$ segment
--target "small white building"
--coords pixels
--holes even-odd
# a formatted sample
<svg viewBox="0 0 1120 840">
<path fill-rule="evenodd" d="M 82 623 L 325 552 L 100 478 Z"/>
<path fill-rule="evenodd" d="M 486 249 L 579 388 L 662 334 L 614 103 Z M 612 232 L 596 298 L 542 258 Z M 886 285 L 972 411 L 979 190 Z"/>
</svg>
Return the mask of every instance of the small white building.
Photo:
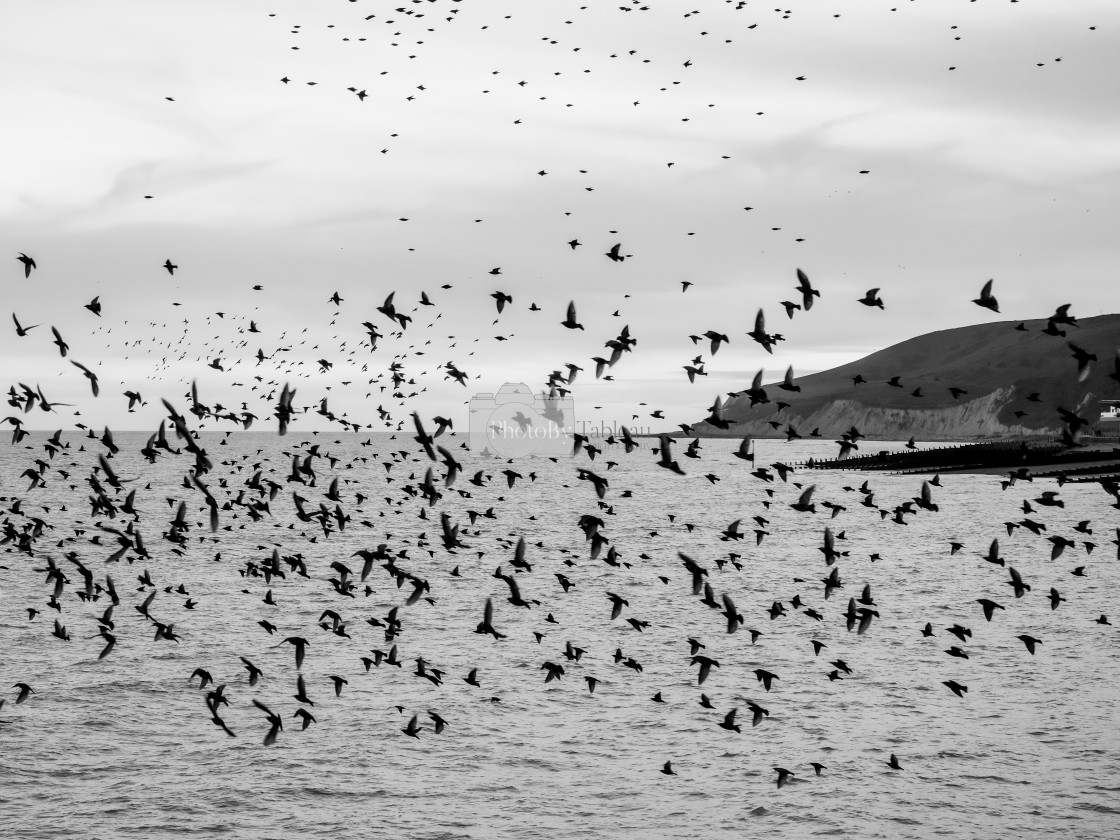
<svg viewBox="0 0 1120 840">
<path fill-rule="evenodd" d="M 1120 400 L 1101 400 L 1100 405 L 1100 417 L 1096 426 L 1097 434 L 1101 437 L 1112 439 L 1120 439 Z"/>
</svg>

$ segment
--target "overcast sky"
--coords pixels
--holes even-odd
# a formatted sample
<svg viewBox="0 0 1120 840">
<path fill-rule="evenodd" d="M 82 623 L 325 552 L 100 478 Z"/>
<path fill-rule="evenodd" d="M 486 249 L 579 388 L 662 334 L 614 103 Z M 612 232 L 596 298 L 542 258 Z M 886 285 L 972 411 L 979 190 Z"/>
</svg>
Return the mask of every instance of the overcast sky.
<svg viewBox="0 0 1120 840">
<path fill-rule="evenodd" d="M 1077 317 L 1120 311 L 1120 94 L 1116 86 L 1120 6 L 1111 0 L 787 2 L 780 11 L 759 2 L 590 2 L 487 0 L 256 2 L 221 0 L 10 3 L 0 35 L 0 107 L 7 117 L 0 163 L 0 300 L 31 332 L 20 338 L 7 311 L 0 332 L 0 386 L 22 382 L 74 407 L 23 417 L 28 427 L 154 428 L 164 414 L 160 396 L 180 406 L 193 379 L 203 402 L 270 415 L 276 382 L 298 388 L 297 405 L 319 405 L 380 429 L 378 403 L 399 420 L 413 409 L 465 422 L 468 396 L 521 380 L 536 388 L 568 361 L 583 368 L 573 387 L 578 418 L 657 428 L 702 418 L 716 394 L 743 388 L 761 366 L 776 380 L 791 363 L 798 375 L 837 366 L 917 334 L 990 320 L 1044 317 L 1066 302 Z M 638 344 L 597 383 L 592 360 L 625 324 Z M 822 294 L 814 309 L 787 319 L 780 301 L 793 300 L 799 266 Z M 770 357 L 746 336 L 760 306 L 784 340 Z M 51 342 L 52 324 L 102 383 L 99 399 Z M 400 338 L 377 308 L 390 292 L 412 321 Z M 403 403 L 381 388 L 395 359 L 409 378 Z M 715 357 L 687 337 L 708 329 L 731 339 Z M 970 303 L 990 277 L 1003 314 Z M 700 354 L 708 374 L 690 386 L 682 367 Z M 856 302 L 870 287 L 880 287 L 885 311 Z M 583 331 L 561 327 L 569 300 L 574 300 Z M 362 321 L 371 321 L 387 336 L 371 352 Z M 124 390 L 140 391 L 148 405 L 128 415 Z M 466 387 L 447 378 L 447 361 L 470 376 Z M 514 297 L 499 317 L 491 292 Z M 295 428 L 326 428 L 323 418 L 306 417 Z M 20 251 L 39 265 L 25 280 Z M 82 307 L 97 295 L 101 318 Z M 604 255 L 617 242 L 625 262 Z"/>
</svg>

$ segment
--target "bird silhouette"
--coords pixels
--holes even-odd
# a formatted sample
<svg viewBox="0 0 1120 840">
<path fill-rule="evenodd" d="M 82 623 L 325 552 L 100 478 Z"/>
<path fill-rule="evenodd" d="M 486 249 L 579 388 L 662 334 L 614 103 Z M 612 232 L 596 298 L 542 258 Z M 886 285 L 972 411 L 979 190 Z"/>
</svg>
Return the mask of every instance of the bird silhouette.
<svg viewBox="0 0 1120 840">
<path fill-rule="evenodd" d="M 776 340 L 775 337 L 766 332 L 765 314 L 761 308 L 757 312 L 753 329 L 747 333 L 750 338 L 760 345 L 769 353 L 773 353 L 772 348 Z"/>
<path fill-rule="evenodd" d="M 771 690 L 773 680 L 779 679 L 778 675 L 772 673 L 763 669 L 755 669 L 754 672 L 758 681 L 763 684 L 764 689 L 768 692 Z"/>
<path fill-rule="evenodd" d="M 478 624 L 474 632 L 480 634 L 490 634 L 496 639 L 500 639 L 505 638 L 505 634 L 500 633 L 493 627 L 493 606 L 491 598 L 487 598 L 485 603 L 483 620 Z M 476 671 L 472 671 L 472 676 Z"/>
<path fill-rule="evenodd" d="M 58 348 L 61 356 L 65 358 L 69 349 L 69 345 L 65 342 L 57 329 L 52 325 L 51 330 L 54 337 L 53 342 Z"/>
<path fill-rule="evenodd" d="M 799 283 L 796 290 L 802 294 L 802 302 L 801 307 L 806 313 L 813 307 L 813 297 L 820 297 L 820 292 L 813 288 L 808 277 L 805 272 L 798 268 L 796 272 Z"/>
<path fill-rule="evenodd" d="M 99 381 L 97 375 L 82 364 L 72 359 L 70 363 L 79 369 L 89 382 L 92 393 L 94 397 L 98 397 L 100 392 L 99 385 Z"/>
<path fill-rule="evenodd" d="M 983 286 L 981 290 L 978 298 L 971 301 L 979 306 L 989 309 L 997 313 L 999 312 L 998 301 L 992 294 L 993 279 L 989 279 Z"/>
<path fill-rule="evenodd" d="M 25 278 L 26 279 L 30 277 L 31 271 L 37 267 L 35 260 L 24 253 L 20 252 L 18 257 L 16 259 L 22 263 L 24 268 Z"/>
<path fill-rule="evenodd" d="M 407 725 L 401 731 L 407 735 L 414 738 L 419 739 L 419 733 L 421 729 L 418 725 L 418 715 L 414 714 L 410 719 Z"/>
<path fill-rule="evenodd" d="M 39 326 L 38 324 L 29 326 L 22 326 L 15 313 L 12 313 L 12 318 L 15 325 L 17 336 L 21 337 L 25 337 L 28 335 L 29 331 Z"/>
<path fill-rule="evenodd" d="M 991 599 L 983 598 L 977 599 L 977 603 L 981 604 L 983 611 L 986 620 L 990 622 L 996 609 L 1004 610 L 1006 608 Z"/>
<path fill-rule="evenodd" d="M 954 680 L 947 680 L 942 683 L 949 688 L 956 696 L 961 697 L 968 691 L 968 687 Z M 893 768 L 897 770 L 901 768 Z"/>
<path fill-rule="evenodd" d="M 872 288 L 867 291 L 863 298 L 859 299 L 859 302 L 870 307 L 877 307 L 881 309 L 885 309 L 882 299 L 878 296 L 879 288 Z"/>
<path fill-rule="evenodd" d="M 576 321 L 576 310 L 574 301 L 570 301 L 568 305 L 566 319 L 560 323 L 565 327 L 569 329 L 576 329 L 583 330 L 584 326 Z"/>
<path fill-rule="evenodd" d="M 1027 650 L 1031 655 L 1035 655 L 1035 646 L 1042 643 L 1039 639 L 1035 638 L 1028 634 L 1021 634 L 1015 637 L 1023 642 Z"/>
<path fill-rule="evenodd" d="M 291 644 L 295 650 L 295 662 L 297 670 L 301 668 L 305 657 L 306 649 L 309 645 L 308 641 L 305 638 L 292 636 L 284 639 L 282 643 Z"/>
<path fill-rule="evenodd" d="M 278 733 L 283 730 L 282 719 L 279 715 L 274 713 L 265 705 L 255 698 L 251 701 L 259 709 L 264 712 L 270 725 L 270 729 L 266 734 L 263 742 L 266 747 L 275 743 Z"/>
<path fill-rule="evenodd" d="M 613 261 L 616 262 L 622 262 L 630 255 L 623 255 L 620 253 L 621 243 L 617 243 L 611 247 L 605 255 Z"/>
</svg>

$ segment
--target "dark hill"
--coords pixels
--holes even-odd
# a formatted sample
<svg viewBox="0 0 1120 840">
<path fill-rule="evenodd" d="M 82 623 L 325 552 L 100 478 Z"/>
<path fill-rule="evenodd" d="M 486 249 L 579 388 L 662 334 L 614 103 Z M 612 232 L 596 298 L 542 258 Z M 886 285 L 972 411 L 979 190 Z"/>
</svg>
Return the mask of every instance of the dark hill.
<svg viewBox="0 0 1120 840">
<path fill-rule="evenodd" d="M 1078 326 L 1063 325 L 1066 337 L 1045 335 L 1046 319 L 1025 322 L 1026 332 L 1015 329 L 1017 322 L 989 323 L 946 330 L 915 337 L 846 365 L 794 380 L 801 390 L 795 394 L 778 388 L 776 383 L 764 386 L 769 402 L 751 407 L 749 398 L 741 392 L 725 404 L 724 418 L 733 425 L 722 431 L 705 422 L 695 424 L 694 435 L 785 435 L 789 425 L 806 438 L 815 427 L 824 436 L 837 436 L 854 424 L 863 434 L 879 438 L 960 439 L 982 436 L 1028 436 L 1058 434 L 1062 425 L 1056 409 L 1061 406 L 1095 423 L 1100 415 L 1099 399 L 1120 399 L 1120 384 L 1108 375 L 1115 373 L 1120 345 L 1120 315 L 1112 314 L 1081 319 Z M 1078 366 L 1068 342 L 1098 356 L 1085 380 L 1078 382 Z M 955 399 L 949 388 L 961 388 L 966 392 Z M 902 387 L 885 384 L 897 375 Z M 866 384 L 852 384 L 858 374 L 866 380 Z M 779 412 L 777 401 L 790 404 Z M 776 430 L 769 421 L 782 423 Z M 1037 392 L 1037 402 L 1027 399 Z"/>
</svg>

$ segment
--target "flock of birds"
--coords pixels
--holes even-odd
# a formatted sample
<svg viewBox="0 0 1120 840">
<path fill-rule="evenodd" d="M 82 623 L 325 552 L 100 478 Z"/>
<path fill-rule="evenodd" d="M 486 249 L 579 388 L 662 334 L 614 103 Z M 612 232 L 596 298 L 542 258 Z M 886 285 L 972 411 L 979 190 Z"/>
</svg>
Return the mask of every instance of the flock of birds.
<svg viewBox="0 0 1120 840">
<path fill-rule="evenodd" d="M 30 430 L 65 408 L 37 382 L 8 382 L 6 423 L 25 492 L 1 497 L 0 543 L 7 565 L 33 569 L 42 584 L 25 613 L 49 644 L 82 646 L 93 637 L 87 656 L 104 661 L 125 645 L 172 646 L 183 639 L 177 610 L 195 611 L 201 598 L 175 577 L 179 561 L 214 545 L 231 578 L 266 591 L 241 591 L 285 617 L 259 620 L 259 644 L 232 663 L 184 663 L 183 689 L 201 693 L 199 708 L 218 738 L 255 737 L 272 746 L 293 717 L 304 730 L 316 723 L 313 694 L 321 689 L 340 699 L 357 676 L 414 662 L 414 678 L 437 692 L 452 678 L 474 690 L 486 686 L 486 661 L 454 676 L 438 665 L 440 654 L 411 646 L 408 626 L 414 613 L 453 596 L 452 579 L 480 573 L 482 557 L 503 551 L 491 595 L 473 606 L 479 618 L 474 633 L 501 647 L 519 634 L 545 651 L 534 678 L 551 685 L 579 672 L 590 696 L 603 683 L 643 672 L 643 664 L 620 646 L 612 654 L 554 640 L 563 630 L 564 597 L 591 586 L 590 563 L 622 572 L 653 559 L 614 538 L 609 522 L 631 490 L 612 491 L 612 469 L 651 450 L 625 426 L 603 439 L 574 433 L 567 472 L 586 507 L 571 533 L 587 555 L 536 540 L 528 522 L 502 536 L 503 503 L 539 478 L 532 464 L 492 457 L 474 470 L 451 417 L 422 417 L 409 403 L 427 390 L 419 376 L 433 373 L 465 387 L 474 379 L 463 360 L 429 364 L 418 341 L 387 359 L 386 343 L 401 346 L 445 315 L 437 291 L 411 302 L 393 290 L 374 311 L 353 316 L 353 331 L 309 365 L 289 351 L 305 342 L 295 330 L 278 332 L 270 352 L 250 346 L 263 332 L 254 315 L 222 310 L 177 335 L 130 340 L 130 350 L 163 353 L 150 378 L 158 381 L 189 355 L 192 339 L 218 321 L 236 324 L 237 338 L 227 346 L 212 345 L 204 365 L 217 374 L 253 377 L 239 407 L 210 400 L 193 380 L 185 394 L 145 397 L 138 386 L 108 387 L 94 365 L 72 357 L 84 348 L 49 326 L 62 371 L 82 378 L 90 393 L 82 417 L 96 417 L 98 400 L 122 400 L 131 414 L 158 400 L 163 418 L 138 452 L 122 452 L 111 430 L 77 422 L 42 439 Z M 756 646 L 769 622 L 836 623 L 856 638 L 874 634 L 883 598 L 866 583 L 837 611 L 847 535 L 839 526 L 855 507 L 871 508 L 888 527 L 938 513 L 938 478 L 922 482 L 911 499 L 881 507 L 870 481 L 845 489 L 853 501 L 822 498 L 788 463 L 757 464 L 750 439 L 732 454 L 760 489 L 760 509 L 708 534 L 735 549 L 705 559 L 678 548 L 673 563 L 683 574 L 657 576 L 672 598 L 690 598 L 691 624 L 681 650 L 682 670 L 695 669 L 696 702 L 728 733 L 766 726 L 771 712 L 759 699 L 719 710 L 702 688 L 722 666 L 709 648 L 716 633 Z M 725 572 L 749 572 L 746 545 L 762 546 L 779 517 L 819 537 L 820 579 L 799 579 L 805 590 L 744 614 Z M 274 444 L 284 464 L 264 450 L 230 459 L 219 455 L 233 432 L 267 427 L 283 438 L 308 415 L 350 434 L 361 455 L 345 460 L 312 436 Z M 1049 543 L 1051 559 L 1098 548 L 1093 520 L 1080 520 L 1069 535 L 1051 532 L 1038 511 L 1064 508 L 1061 491 L 1042 490 L 1022 500 L 1022 519 L 1006 522 L 1007 534 L 1023 530 Z M 639 342 L 626 325 L 610 332 L 599 355 L 560 364 L 537 383 L 550 400 L 571 395 L 581 372 L 607 382 Z M 378 426 L 332 411 L 326 396 L 298 403 L 297 394 L 334 369 L 353 371 L 378 413 Z M 1006 604 L 988 594 L 976 599 L 976 620 L 992 625 L 1034 590 L 993 539 L 977 560 L 1005 570 Z M 656 435 L 651 465 L 660 481 L 678 482 L 704 460 L 702 440 Z M 631 593 L 617 586 L 602 593 L 602 622 L 638 634 L 654 630 Z M 282 612 L 291 578 L 304 578 L 330 603 L 308 627 Z M 417 739 L 454 732 L 457 723 L 438 711 L 400 707 L 402 736 Z M 352 646 L 352 672 L 313 676 L 318 633 Z M 362 548 L 318 567 L 291 543 L 336 543 L 360 530 Z M 793 299 L 776 302 L 791 319 L 829 297 L 797 268 Z M 945 655 L 967 661 L 971 626 L 936 627 L 929 621 L 915 623 L 915 637 L 953 636 Z M 283 529 L 270 546 L 231 564 L 241 529 Z M 177 486 L 143 485 L 116 465 L 137 460 L 176 473 Z M 812 656 L 829 659 L 824 677 L 836 683 L 854 674 L 847 659 L 811 637 Z M 747 336 L 769 355 L 783 341 L 760 307 Z M 284 680 L 294 683 L 295 710 L 269 705 L 251 690 Z M 247 697 L 262 718 L 248 733 L 232 729 L 225 709 Z M 49 689 L 18 678 L 0 708 L 31 705 Z M 739 337 L 710 329 L 683 337 L 714 355 Z M 570 332 L 587 333 L 576 300 L 548 318 Z M 508 287 L 490 292 L 495 323 L 524 296 Z M 1050 316 L 1045 332 L 1061 339 L 1076 321 L 1064 304 Z M 774 766 L 776 787 L 829 769 L 817 760 L 806 771 Z M 1067 445 L 1077 446 L 1087 419 L 1069 411 L 1061 414 Z M 760 370 L 750 388 L 730 394 L 753 405 L 770 402 Z M 760 665 L 750 673 L 762 693 L 774 691 L 785 676 Z M 10 313 L 19 341 L 38 342 L 42 326 Z M 1076 610 L 1075 597 L 1053 585 L 1046 596 L 1051 610 Z M 733 432 L 719 396 L 704 418 L 707 426 Z M 1080 379 L 1099 359 L 1067 340 Z M 258 664 L 281 644 L 292 650 L 291 669 Z M 363 623 L 383 636 L 383 645 L 361 650 L 354 638 Z M 622 242 L 603 241 L 601 256 L 617 264 L 631 258 Z M 991 279 L 971 303 L 999 313 Z M 43 271 L 32 254 L 16 255 L 25 282 Z M 1025 657 L 1045 651 L 1047 639 L 1018 634 Z M 882 289 L 872 288 L 852 302 L 885 311 Z M 414 538 L 381 521 L 387 515 L 413 517 Z M 690 383 L 707 374 L 703 354 L 682 365 Z M 114 319 L 97 295 L 83 305 L 91 319 Z M 372 430 L 394 434 L 384 452 L 360 437 Z M 863 437 L 853 426 L 837 441 L 843 456 Z M 952 678 L 942 681 L 947 692 L 964 699 L 970 687 Z M 1100 487 L 1120 510 L 1120 484 L 1105 480 Z M 172 278 L 190 270 L 168 257 L 161 267 Z M 674 522 L 676 538 L 710 526 Z M 391 601 L 383 615 L 362 606 L 370 598 Z M 1020 470 L 1003 482 L 1005 491 L 1031 479 Z M 777 389 L 799 390 L 791 365 Z M 332 327 L 343 311 L 344 297 L 334 292 Z M 649 767 L 674 777 L 673 758 Z M 901 772 L 904 763 L 892 752 L 882 765 Z M 1106 614 L 1076 620 L 1109 627 Z M 945 546 L 950 557 L 966 548 L 954 539 Z M 368 86 L 349 88 L 360 101 L 369 98 Z M 1077 578 L 1088 574 L 1086 561 L 1070 571 Z M 711 468 L 704 476 L 713 485 L 722 478 Z M 1120 384 L 1120 351 L 1111 378 Z M 1120 527 L 1111 541 L 1120 559 Z M 455 518 L 465 503 L 467 523 Z M 525 311 L 544 313 L 534 300 Z M 666 703 L 659 689 L 650 702 Z M 681 280 L 681 295 L 695 284 Z"/>
<path fill-rule="evenodd" d="M 228 445 L 230 432 L 200 435 L 206 424 L 229 423 L 248 430 L 257 418 L 249 411 L 238 412 L 204 402 L 196 386 L 190 387 L 186 411 L 163 397 L 166 416 L 138 453 L 147 464 L 173 458 L 182 474 L 181 494 L 165 497 L 173 516 L 157 517 L 155 499 L 171 490 L 120 476 L 114 464 L 122 454 L 109 427 L 99 435 L 85 425 L 86 443 L 77 447 L 61 428 L 44 440 L 32 437 L 23 419 L 33 411 L 57 416 L 60 404 L 47 398 L 41 386 L 21 383 L 8 389 L 9 405 L 17 411 L 3 419 L 13 427 L 11 444 L 29 450 L 32 463 L 20 475 L 29 481 L 26 493 L 0 499 L 5 504 L 0 543 L 12 561 L 34 565 L 43 582 L 42 601 L 27 606 L 27 620 L 38 623 L 55 612 L 50 636 L 60 644 L 75 640 L 74 621 L 94 620 L 99 660 L 112 656 L 124 631 L 135 635 L 138 621 L 153 634 L 153 644 L 182 640 L 169 606 L 157 609 L 160 592 L 185 598 L 180 608 L 193 611 L 199 603 L 183 583 L 172 584 L 176 557 L 185 557 L 208 538 L 222 546 L 231 531 L 264 522 L 279 528 L 287 515 L 300 541 L 331 541 L 356 526 L 368 530 L 369 545 L 322 568 L 311 567 L 300 552 L 284 550 L 286 539 L 273 542 L 272 551 L 245 561 L 237 571 L 245 579 L 261 579 L 268 588 L 261 602 L 278 607 L 275 592 L 291 574 L 316 581 L 330 592 L 335 602 L 321 612 L 314 628 L 285 629 L 267 618 L 259 621 L 262 641 L 274 636 L 293 649 L 297 707 L 292 714 L 304 729 L 316 722 L 304 668 L 316 644 L 310 629 L 351 641 L 353 624 L 359 620 L 383 632 L 385 648 L 374 648 L 353 657 L 365 672 L 384 667 L 402 667 L 409 611 L 424 603 L 433 605 L 444 596 L 447 578 L 462 577 L 461 561 L 475 553 L 470 538 L 484 538 L 483 520 L 502 520 L 500 504 L 465 511 L 470 523 L 457 522 L 444 497 L 469 499 L 486 494 L 491 482 L 510 494 L 539 476 L 511 458 L 506 464 L 489 452 L 485 467 L 471 471 L 459 460 L 467 444 L 457 439 L 452 420 L 441 416 L 425 419 L 414 411 L 405 419 L 379 407 L 381 420 L 394 435 L 378 466 L 364 455 L 346 462 L 309 437 L 282 454 L 291 461 L 287 473 L 260 449 L 235 459 L 216 460 L 213 447 Z M 826 603 L 844 586 L 838 562 L 849 554 L 840 547 L 846 535 L 831 526 L 851 505 L 816 498 L 816 486 L 796 481 L 796 468 L 781 462 L 756 466 L 752 441 L 745 437 L 733 454 L 763 490 L 761 512 L 753 516 L 755 546 L 762 546 L 777 505 L 805 518 L 799 529 L 820 529 L 823 566 L 819 603 L 806 593 L 773 602 L 765 611 L 769 621 L 790 620 L 799 614 L 812 622 L 824 622 Z M 508 590 L 508 597 L 493 595 L 477 606 L 481 619 L 474 631 L 500 646 L 513 632 L 524 632 L 520 622 L 496 609 L 495 601 L 537 613 L 546 611 L 545 624 L 562 626 L 563 598 L 574 587 L 585 586 L 574 550 L 558 548 L 564 571 L 556 571 L 552 592 L 532 573 L 539 560 L 529 560 L 531 532 L 496 538 L 496 546 L 510 554 L 492 575 Z M 647 448 L 624 427 L 602 440 L 575 433 L 571 435 L 572 475 L 593 489 L 586 501 L 596 507 L 577 522 L 590 562 L 601 562 L 616 569 L 629 569 L 628 550 L 607 535 L 615 504 L 633 494 L 627 489 L 612 500 L 610 471 L 623 459 L 641 457 Z M 686 573 L 684 590 L 702 606 L 720 613 L 723 633 L 734 634 L 746 627 L 752 646 L 765 634 L 751 625 L 755 616 L 744 616 L 728 591 L 716 593 L 713 576 L 725 569 L 745 569 L 745 551 L 730 551 L 714 560 L 715 568 L 679 550 L 679 560 Z M 1060 491 L 1046 490 L 1022 502 L 1023 520 L 1006 523 L 1008 535 L 1021 528 L 1050 542 L 1052 560 L 1078 549 L 1077 535 L 1087 556 L 1097 547 L 1091 520 L 1079 521 L 1074 538 L 1047 532 L 1047 524 L 1036 518 L 1038 510 L 1063 508 Z M 413 545 L 394 544 L 394 531 L 380 532 L 365 503 L 375 501 L 374 470 L 382 471 L 390 491 L 379 514 L 411 515 L 440 526 L 437 538 L 421 533 Z M 309 411 L 334 421 L 357 437 L 365 428 L 345 418 L 333 417 L 324 398 L 318 407 L 295 405 L 296 390 L 276 379 L 267 383 L 272 389 L 272 416 L 278 437 L 286 435 Z M 933 491 L 942 484 L 938 477 L 922 482 L 918 495 L 892 508 L 879 507 L 871 484 L 845 488 L 891 523 L 906 526 L 908 517 L 939 512 Z M 227 737 L 238 737 L 222 714 L 231 701 L 230 682 L 218 683 L 209 665 L 197 665 L 189 675 L 191 685 L 197 676 L 209 721 Z M 60 483 L 75 495 L 89 487 L 90 514 L 64 533 L 52 522 L 52 504 L 40 500 Z M 880 613 L 869 583 L 834 618 L 858 637 L 871 632 Z M 689 639 L 688 665 L 696 667 L 696 687 L 701 688 L 721 662 L 708 654 L 699 629 Z M 605 591 L 610 623 L 620 619 L 637 633 L 648 631 L 651 623 L 634 615 L 626 593 Z M 681 438 L 661 433 L 652 449 L 655 465 L 678 477 L 688 474 L 673 453 Z M 984 562 L 1006 568 L 1012 597 L 1022 599 L 1032 586 L 1002 557 L 998 538 L 982 556 Z M 626 328 L 605 343 L 612 355 L 595 359 L 601 377 L 635 347 L 637 341 Z M 415 711 L 400 730 L 410 738 L 442 733 L 455 724 L 429 709 L 426 728 Z M 397 308 L 392 293 L 378 309 L 382 327 L 403 338 L 413 316 Z M 238 656 L 245 671 L 236 692 L 281 677 L 258 666 L 258 654 Z M 266 717 L 265 745 L 275 744 L 284 728 L 284 716 L 255 696 L 250 702 Z M 440 688 L 448 675 L 421 651 L 414 651 L 415 677 Z M 406 593 L 382 615 L 358 617 L 363 599 L 398 590 Z M 71 346 L 52 328 L 58 351 L 88 380 L 92 398 L 102 398 L 97 374 L 68 355 Z M 138 604 L 113 577 L 120 564 L 140 564 Z M 969 659 L 965 646 L 974 634 L 970 627 L 958 624 L 943 629 L 958 640 L 944 652 L 952 658 Z M 567 394 L 579 368 L 570 364 L 566 375 L 553 371 L 544 384 L 552 398 Z M 386 371 L 394 400 L 407 406 L 401 363 L 395 359 Z M 768 351 L 780 337 L 767 333 L 761 309 L 748 336 Z M 822 296 L 802 270 L 796 272 L 804 311 Z M 749 536 L 740 517 L 718 532 L 719 541 L 735 544 Z M 564 679 L 565 663 L 551 656 L 541 664 L 545 684 Z M 985 623 L 1008 607 L 990 596 L 975 599 Z M 643 665 L 619 647 L 613 657 L 616 667 L 642 673 Z M 831 660 L 828 680 L 843 680 L 853 672 L 843 656 Z M 767 693 L 783 676 L 760 666 L 752 674 Z M 755 700 L 747 702 L 752 727 L 764 726 L 770 711 Z M 589 652 L 568 640 L 559 653 L 571 667 Z M 737 706 L 723 712 L 719 727 L 730 732 L 741 732 Z M 40 690 L 20 680 L 12 705 L 23 705 Z M 997 311 L 990 280 L 973 303 Z M 693 438 L 687 443 L 686 463 L 703 460 L 701 439 Z M 1035 655 L 1046 640 L 1020 633 L 1026 655 Z M 330 674 L 333 695 L 340 697 L 353 675 Z M 1049 588 L 1049 607 L 1055 610 L 1070 599 L 1055 586 Z M 1120 510 L 1120 484 L 1103 479 L 1101 485 Z M 365 322 L 370 354 L 377 351 L 378 324 Z M 1065 305 L 1053 315 L 1050 324 L 1077 324 Z M 862 435 L 853 427 L 838 441 L 843 449 L 854 447 Z M 13 312 L 16 334 L 25 341 L 39 325 L 24 325 Z M 482 663 L 460 677 L 468 686 L 479 687 Z M 955 696 L 964 697 L 970 687 L 954 679 L 942 682 Z M 572 301 L 561 325 L 582 330 Z M 774 767 L 779 788 L 797 775 L 789 768 Z M 758 382 L 744 393 L 754 403 L 768 399 Z M 584 673 L 587 692 L 593 694 L 604 677 Z M 1031 476 L 1021 469 L 1004 481 L 1004 490 Z M 706 333 L 714 352 L 730 339 L 724 335 Z M 1075 446 L 1080 419 L 1072 416 L 1066 435 Z M 33 257 L 20 253 L 26 279 L 37 266 Z M 120 395 L 131 407 L 143 402 L 139 393 L 127 390 Z M 495 292 L 497 313 L 512 302 L 509 294 Z M 466 376 L 449 364 L 446 374 L 466 385 Z M 938 635 L 931 621 L 918 629 L 925 638 Z M 787 499 L 775 490 L 788 483 L 798 492 Z M 726 429 L 716 407 L 706 421 Z M 672 575 L 660 575 L 663 586 L 682 588 Z M 813 656 L 820 656 L 827 643 L 813 637 Z M 900 771 L 902 763 L 892 752 L 885 766 Z M 711 699 L 700 691 L 699 706 L 714 710 Z M 875 289 L 860 302 L 882 304 Z M 523 595 L 523 585 L 531 580 L 537 597 Z M 535 641 L 543 646 L 547 631 L 532 630 Z M 153 547 L 143 534 L 160 534 L 159 547 Z M 961 541 L 948 544 L 950 556 L 963 550 Z M 666 775 L 676 775 L 670 759 L 660 769 Z M 790 372 L 779 388 L 796 388 Z M 425 294 L 411 313 L 432 303 Z M 702 611 L 695 616 L 695 628 L 705 628 Z M 440 560 L 458 561 L 452 569 L 440 568 Z M 813 773 L 820 776 L 826 765 L 812 762 Z M 78 605 L 97 608 L 87 618 Z M 828 518 L 823 527 L 812 523 L 821 514 Z M 714 484 L 721 477 L 711 471 L 705 477 Z M 1094 622 L 1108 626 L 1108 616 L 1100 615 Z M 666 702 L 659 691 L 651 699 L 656 703 Z M 1120 531 L 1117 527 L 1115 543 L 1120 557 Z M 549 547 L 538 541 L 535 549 L 546 553 Z M 1085 563 L 1071 573 L 1085 576 Z M 115 611 L 130 606 L 125 618 Z M 54 515 L 68 510 L 64 501 Z M 342 304 L 336 293 L 330 303 Z"/>
</svg>

